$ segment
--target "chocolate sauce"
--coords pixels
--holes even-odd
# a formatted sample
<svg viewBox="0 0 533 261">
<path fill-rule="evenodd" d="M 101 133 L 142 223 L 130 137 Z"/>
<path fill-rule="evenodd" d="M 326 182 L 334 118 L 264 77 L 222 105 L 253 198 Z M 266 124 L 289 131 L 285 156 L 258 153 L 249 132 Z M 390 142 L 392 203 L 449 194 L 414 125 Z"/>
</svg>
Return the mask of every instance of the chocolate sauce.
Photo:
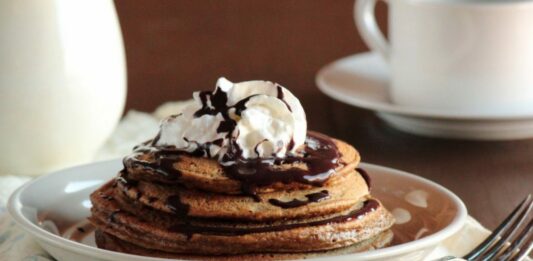
<svg viewBox="0 0 533 261">
<path fill-rule="evenodd" d="M 356 168 L 356 171 L 362 176 L 366 183 L 369 190 L 371 189 L 371 179 L 368 173 L 368 172 L 361 168 Z"/>
<path fill-rule="evenodd" d="M 283 90 L 281 86 L 277 85 L 277 98 L 281 100 L 285 99 L 284 98 L 284 95 Z"/>
<path fill-rule="evenodd" d="M 192 234 L 200 234 L 219 235 L 236 236 L 254 233 L 280 231 L 302 227 L 317 226 L 336 223 L 348 222 L 360 218 L 368 213 L 376 210 L 380 206 L 378 202 L 372 199 L 369 199 L 363 203 L 362 207 L 347 214 L 323 220 L 315 221 L 304 223 L 296 223 L 281 225 L 261 227 L 249 228 L 227 227 L 199 227 L 188 223 L 172 226 L 167 229 L 171 232 L 182 233 L 187 235 L 190 238 Z"/>
<path fill-rule="evenodd" d="M 207 157 L 212 159 L 213 155 L 211 155 L 211 146 L 215 145 L 219 147 L 221 147 L 223 143 L 224 140 L 222 138 L 214 140 L 215 141 L 209 142 L 203 143 L 203 144 L 196 141 L 191 141 L 184 137 L 184 140 L 190 143 L 194 143 L 196 145 L 196 149 L 193 151 L 186 154 L 188 154 L 193 156 L 202 157 Z M 166 148 L 170 151 L 172 151 L 177 154 L 176 150 L 171 148 Z"/>
<path fill-rule="evenodd" d="M 231 121 L 225 120 L 223 122 L 222 120 L 217 128 L 217 133 L 222 133 L 227 132 L 227 133 L 231 132 L 235 129 L 236 125 L 236 122 L 232 120 Z"/>
<path fill-rule="evenodd" d="M 114 200 L 114 197 L 111 195 L 105 194 L 101 192 L 100 191 L 99 196 L 105 200 L 109 201 Z"/>
<path fill-rule="evenodd" d="M 287 147 L 287 151 L 292 151 L 293 147 L 294 149 L 295 143 L 293 138 L 292 138 L 289 143 Z"/>
<path fill-rule="evenodd" d="M 217 86 L 214 92 L 208 91 L 203 91 L 198 93 L 198 96 L 202 104 L 202 108 L 197 111 L 194 114 L 195 117 L 200 117 L 204 115 L 215 115 L 219 113 L 228 108 L 227 103 L 228 98 L 226 93 Z"/>
<path fill-rule="evenodd" d="M 122 191 L 124 195 L 128 196 L 128 190 L 138 185 L 138 181 L 129 178 L 127 173 L 126 170 L 121 170 L 115 180 L 115 186 L 117 183 L 121 183 L 123 187 Z M 138 202 L 142 196 L 143 195 L 141 191 L 137 190 L 135 196 L 135 197 Z"/>
<path fill-rule="evenodd" d="M 175 195 L 169 196 L 166 201 L 166 206 L 175 214 L 187 216 L 190 206 L 181 202 L 180 196 L 177 194 Z"/>
<path fill-rule="evenodd" d="M 123 212 L 119 209 L 117 210 L 116 210 L 110 213 L 110 215 L 108 217 L 108 221 L 111 223 L 116 223 L 116 215 L 121 212 Z"/>
<path fill-rule="evenodd" d="M 194 114 L 194 117 L 201 117 L 205 115 L 221 115 L 223 119 L 217 128 L 217 133 L 226 133 L 226 137 L 230 139 L 229 146 L 229 151 L 232 155 L 229 160 L 234 160 L 238 158 L 242 152 L 232 136 L 238 123 L 231 117 L 230 112 L 240 117 L 246 108 L 246 103 L 252 98 L 259 95 L 258 94 L 252 95 L 237 102 L 236 104 L 228 105 L 228 98 L 227 93 L 217 86 L 214 92 L 206 91 L 198 92 L 198 96 L 202 105 Z M 284 99 L 284 95 L 282 87 L 277 84 L 277 98 L 286 104 L 287 108 L 291 111 L 290 107 Z M 204 148 L 205 154 L 210 154 L 208 148 Z"/>
<path fill-rule="evenodd" d="M 268 139 L 263 139 L 263 140 L 255 145 L 254 150 L 255 153 L 259 158 L 260 154 L 258 150 L 259 145 L 260 145 L 264 142 L 268 141 Z"/>
<path fill-rule="evenodd" d="M 128 191 L 129 190 L 134 187 L 137 187 L 138 183 L 138 181 L 129 178 L 127 173 L 125 169 L 124 169 L 119 172 L 119 174 L 115 178 L 115 182 L 114 186 L 117 183 L 121 183 L 123 187 L 123 191 L 124 195 L 127 195 Z M 139 200 L 142 196 L 143 194 L 139 191 L 137 189 L 135 196 L 136 200 Z M 108 197 L 113 198 L 110 194 L 105 196 Z"/>
<path fill-rule="evenodd" d="M 91 223 L 87 223 L 77 227 L 76 228 L 68 237 L 69 239 L 77 242 L 81 242 L 95 230 L 95 228 Z"/>
<path fill-rule="evenodd" d="M 322 191 L 306 195 L 307 200 L 304 200 L 294 199 L 290 201 L 286 202 L 276 199 L 270 199 L 269 202 L 271 204 L 285 209 L 289 208 L 293 208 L 300 207 L 306 205 L 310 203 L 313 203 L 321 201 L 329 197 L 329 192 L 326 190 L 322 190 Z"/>
<path fill-rule="evenodd" d="M 286 106 L 289 111 L 292 112 L 292 110 L 290 106 L 284 99 L 284 94 L 283 89 L 280 85 L 276 84 L 277 88 L 277 98 L 281 100 Z"/>
<path fill-rule="evenodd" d="M 322 191 L 314 193 L 313 193 L 306 195 L 306 199 L 307 198 L 309 202 L 319 202 L 325 199 L 329 198 L 329 192 L 326 190 L 322 190 Z"/>
<path fill-rule="evenodd" d="M 176 150 L 165 148 L 159 148 L 155 151 L 153 148 L 149 149 L 145 147 L 141 147 L 136 150 L 132 155 L 125 157 L 123 161 L 123 165 L 127 168 L 134 168 L 138 166 L 151 170 L 168 178 L 173 180 L 177 179 L 181 176 L 181 172 L 175 168 L 174 168 L 173 164 L 179 161 L 181 156 L 184 152 Z M 152 153 L 154 158 L 154 159 L 150 161 L 139 159 L 140 156 L 147 153 Z"/>
<path fill-rule="evenodd" d="M 115 179 L 116 181 L 122 183 L 122 184 L 127 191 L 133 187 L 135 187 L 138 185 L 138 181 L 129 178 L 126 170 L 124 169 L 122 170 L 121 170 Z"/>
<path fill-rule="evenodd" d="M 295 182 L 317 186 L 322 186 L 335 171 L 339 164 L 339 153 L 335 144 L 330 138 L 316 133 L 309 133 L 307 140 L 312 139 L 314 143 L 319 144 L 316 147 L 306 146 L 303 152 L 303 156 L 289 155 L 284 158 L 279 158 L 263 159 L 259 158 L 246 160 L 240 159 L 235 161 L 231 165 L 224 166 L 225 174 L 234 179 L 241 181 L 243 193 L 253 196 L 256 187 L 266 186 L 278 183 L 282 183 L 287 184 Z M 278 166 L 286 164 L 287 168 L 281 169 L 275 169 L 274 166 Z M 296 165 L 305 165 L 305 168 L 289 167 Z"/>
<path fill-rule="evenodd" d="M 227 93 L 223 91 L 217 86 L 216 90 L 213 92 L 207 91 L 199 92 L 198 96 L 199 96 L 202 106 L 199 110 L 194 113 L 194 117 L 201 117 L 205 115 L 214 115 L 221 114 L 223 119 L 217 129 L 217 133 L 227 133 L 228 137 L 233 133 L 237 124 L 235 120 L 231 118 L 229 114 L 231 109 L 233 109 L 235 114 L 239 116 L 241 115 L 242 111 L 246 109 L 246 103 L 253 97 L 258 95 L 252 95 L 242 100 L 231 106 L 227 105 L 228 98 Z"/>
<path fill-rule="evenodd" d="M 336 146 L 331 138 L 317 133 L 309 132 L 306 141 L 306 145 L 300 155 L 288 155 L 284 158 L 266 158 L 244 159 L 241 157 L 242 151 L 237 147 L 236 143 L 232 145 L 235 149 L 225 154 L 221 161 L 224 172 L 230 178 L 241 181 L 241 190 L 243 194 L 253 197 L 257 202 L 261 199 L 256 195 L 255 191 L 257 187 L 268 186 L 277 183 L 282 183 L 287 184 L 295 182 L 317 186 L 322 186 L 335 171 L 339 164 L 340 155 Z M 181 155 L 190 155 L 197 156 L 194 152 L 190 153 L 170 148 L 159 148 L 153 147 L 149 153 L 153 153 L 156 160 L 152 162 L 140 160 L 138 156 L 129 156 L 124 159 L 124 165 L 128 168 L 134 165 L 140 165 L 164 176 L 173 179 L 178 179 L 181 174 L 178 170 L 174 169 L 173 164 L 180 160 Z M 146 148 L 138 150 L 138 153 L 147 153 Z M 283 169 L 275 169 L 281 165 L 285 165 Z M 126 183 L 133 182 L 126 179 Z M 297 168 L 293 165 L 301 165 Z"/>
<path fill-rule="evenodd" d="M 151 143 L 152 146 L 156 146 L 156 145 L 160 139 L 161 135 L 161 131 L 159 131 L 155 138 L 151 141 L 145 142 L 146 144 L 144 144 L 138 145 L 133 148 L 134 151 L 138 149 L 143 145 L 147 145 L 149 143 Z"/>
</svg>

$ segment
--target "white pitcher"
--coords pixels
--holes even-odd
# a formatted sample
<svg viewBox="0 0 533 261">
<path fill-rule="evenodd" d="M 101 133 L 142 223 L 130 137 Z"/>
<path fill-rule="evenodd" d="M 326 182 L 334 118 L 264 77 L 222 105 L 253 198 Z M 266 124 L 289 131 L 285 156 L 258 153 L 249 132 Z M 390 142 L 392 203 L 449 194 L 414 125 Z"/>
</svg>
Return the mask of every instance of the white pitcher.
<svg viewBox="0 0 533 261">
<path fill-rule="evenodd" d="M 126 90 L 126 74 L 124 49 L 119 24 L 112 0 L 2 0 L 0 4 L 0 174 L 13 174 L 36 175 L 52 170 L 89 161 L 115 127 L 123 112 Z"/>
</svg>

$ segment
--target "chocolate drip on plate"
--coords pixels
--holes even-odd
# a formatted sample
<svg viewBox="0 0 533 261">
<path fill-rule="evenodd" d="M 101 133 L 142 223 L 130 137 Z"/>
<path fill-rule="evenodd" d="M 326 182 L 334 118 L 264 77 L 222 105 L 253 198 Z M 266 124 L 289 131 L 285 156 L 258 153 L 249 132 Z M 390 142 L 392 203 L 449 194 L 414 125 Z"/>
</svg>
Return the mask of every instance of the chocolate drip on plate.
<svg viewBox="0 0 533 261">
<path fill-rule="evenodd" d="M 85 238 L 91 233 L 95 230 L 95 227 L 90 223 L 88 223 L 77 227 L 76 228 L 69 237 L 69 239 L 75 241 L 80 242 Z"/>
</svg>

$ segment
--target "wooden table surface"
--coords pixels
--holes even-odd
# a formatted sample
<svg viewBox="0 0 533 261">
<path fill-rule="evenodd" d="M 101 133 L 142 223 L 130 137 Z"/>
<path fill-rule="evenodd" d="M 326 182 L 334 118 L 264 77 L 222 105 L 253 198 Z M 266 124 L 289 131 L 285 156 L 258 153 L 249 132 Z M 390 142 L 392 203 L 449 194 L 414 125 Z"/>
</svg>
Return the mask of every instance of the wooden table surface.
<svg viewBox="0 0 533 261">
<path fill-rule="evenodd" d="M 309 128 L 347 141 L 355 146 L 360 152 L 364 161 L 383 165 L 411 172 L 435 181 L 452 190 L 465 201 L 471 215 L 490 228 L 494 228 L 525 195 L 533 192 L 533 139 L 517 141 L 495 142 L 482 142 L 425 138 L 403 133 L 389 127 L 378 119 L 373 113 L 337 102 L 320 93 L 313 81 L 317 70 L 327 63 L 344 56 L 368 50 L 358 35 L 352 20 L 353 0 L 288 0 L 280 1 L 258 0 L 223 0 L 219 1 L 173 0 L 144 1 L 140 0 L 115 0 L 122 27 L 126 49 L 128 70 L 128 92 L 127 109 L 152 110 L 164 101 L 191 98 L 191 91 L 214 88 L 215 80 L 222 75 L 233 81 L 256 79 L 272 80 L 289 88 L 300 98 L 307 113 Z M 386 27 L 386 7 L 381 3 L 376 13 L 381 24 Z"/>
</svg>

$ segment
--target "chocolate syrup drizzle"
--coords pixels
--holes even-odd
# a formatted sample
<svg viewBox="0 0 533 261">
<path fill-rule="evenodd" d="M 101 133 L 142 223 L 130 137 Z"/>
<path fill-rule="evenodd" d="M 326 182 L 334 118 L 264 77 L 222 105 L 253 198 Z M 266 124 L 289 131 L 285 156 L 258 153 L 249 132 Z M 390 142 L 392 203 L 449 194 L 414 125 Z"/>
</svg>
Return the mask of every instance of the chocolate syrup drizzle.
<svg viewBox="0 0 533 261">
<path fill-rule="evenodd" d="M 277 88 L 277 98 L 284 102 L 287 108 L 291 113 L 292 111 L 292 110 L 290 106 L 284 99 L 284 95 L 283 88 L 281 86 L 276 84 Z"/>
<path fill-rule="evenodd" d="M 252 95 L 246 98 L 241 100 L 235 104 L 231 106 L 227 106 L 228 97 L 226 92 L 225 92 L 217 86 L 214 92 L 208 91 L 200 91 L 198 95 L 203 106 L 199 110 L 194 113 L 194 117 L 198 118 L 207 115 L 213 115 L 221 114 L 223 119 L 217 128 L 217 133 L 227 133 L 226 137 L 230 139 L 238 123 L 230 117 L 230 111 L 233 111 L 235 115 L 240 117 L 242 113 L 246 108 L 246 103 L 253 97 L 258 95 Z M 232 145 L 236 145 L 236 142 L 230 142 L 230 146 Z"/>
<path fill-rule="evenodd" d="M 187 215 L 189 211 L 190 206 L 181 202 L 180 196 L 177 194 L 175 195 L 169 196 L 166 201 L 166 206 L 174 213 L 180 215 Z"/>
<path fill-rule="evenodd" d="M 120 171 L 116 178 L 115 177 L 116 182 L 120 182 L 124 186 L 125 190 L 128 190 L 138 185 L 138 181 L 136 180 L 130 179 L 128 176 L 127 171 L 128 170 L 124 169 Z"/>
<path fill-rule="evenodd" d="M 178 179 L 181 175 L 181 172 L 172 165 L 180 160 L 180 157 L 183 153 L 183 151 L 173 150 L 175 149 L 160 148 L 141 146 L 136 149 L 133 154 L 128 156 L 123 159 L 123 164 L 126 170 L 128 168 L 133 168 L 136 166 L 140 166 L 144 168 L 144 169 L 148 169 L 166 177 L 166 178 L 174 180 Z M 153 153 L 153 160 L 145 160 L 138 158 L 145 153 Z"/>
<path fill-rule="evenodd" d="M 122 212 L 122 210 L 118 209 L 113 211 L 112 211 L 108 217 L 108 221 L 111 223 L 116 223 L 116 215 Z"/>
<path fill-rule="evenodd" d="M 322 186 L 335 171 L 339 164 L 339 153 L 335 145 L 332 140 L 322 135 L 314 133 L 309 133 L 307 140 L 312 140 L 320 146 L 315 147 L 305 146 L 302 156 L 290 155 L 284 158 L 278 158 L 262 159 L 258 158 L 245 160 L 241 159 L 235 161 L 234 164 L 224 166 L 225 174 L 232 178 L 241 181 L 242 186 L 241 189 L 244 194 L 252 196 L 256 201 L 260 200 L 257 196 L 255 191 L 257 187 L 268 186 L 277 183 L 289 184 L 295 182 L 317 186 Z M 284 165 L 283 169 L 275 169 L 275 166 L 281 166 Z M 296 165 L 301 165 L 304 167 L 290 167 Z"/>
<path fill-rule="evenodd" d="M 72 233 L 69 237 L 69 239 L 75 241 L 80 242 L 85 238 L 92 232 L 96 229 L 95 228 L 91 223 L 89 223 L 76 227 L 76 230 L 72 232 Z"/>
<path fill-rule="evenodd" d="M 148 200 L 149 203 L 151 204 L 157 201 L 159 199 L 156 197 L 149 197 Z"/>
<path fill-rule="evenodd" d="M 285 209 L 292 208 L 300 207 L 308 204 L 318 202 L 328 198 L 330 193 L 326 190 L 322 190 L 322 191 L 306 195 L 307 200 L 294 199 L 290 201 L 286 202 L 276 199 L 270 199 L 269 202 L 271 204 Z"/>
<path fill-rule="evenodd" d="M 321 134 L 309 132 L 306 141 L 306 145 L 299 156 L 290 154 L 283 158 L 264 158 L 244 159 L 234 154 L 226 154 L 227 159 L 220 161 L 226 175 L 231 178 L 241 182 L 241 190 L 243 194 L 253 197 L 256 201 L 261 201 L 255 192 L 257 187 L 268 186 L 277 183 L 289 184 L 294 182 L 319 186 L 323 185 L 335 171 L 339 164 L 340 155 L 336 146 L 330 138 Z M 179 161 L 181 155 L 188 155 L 197 156 L 202 153 L 197 151 L 191 153 L 166 147 L 141 147 L 131 156 L 124 158 L 124 164 L 127 169 L 136 165 L 143 167 L 172 180 L 177 180 L 182 174 L 173 167 L 174 163 Z M 153 162 L 140 159 L 139 156 L 148 152 L 152 153 L 154 158 Z M 284 165 L 282 169 L 278 167 Z"/>
<path fill-rule="evenodd" d="M 99 196 L 105 200 L 110 201 L 114 200 L 114 197 L 111 195 L 105 194 L 100 192 L 99 195 Z"/>
<path fill-rule="evenodd" d="M 201 117 L 205 115 L 210 115 L 214 116 L 220 114 L 223 119 L 216 128 L 217 133 L 225 133 L 225 136 L 228 140 L 228 148 L 221 161 L 230 162 L 242 157 L 242 150 L 237 143 L 236 140 L 239 134 L 236 130 L 237 122 L 234 118 L 241 118 L 243 110 L 246 110 L 246 104 L 250 99 L 259 95 L 257 94 L 247 97 L 232 105 L 228 105 L 228 94 L 218 86 L 214 91 L 203 91 L 196 93 L 201 104 L 201 108 L 194 112 L 193 116 L 197 118 Z M 224 140 L 220 139 L 202 144 L 184 137 L 186 142 L 195 144 L 197 149 L 195 151 L 198 155 L 209 157 L 215 157 L 209 153 L 212 145 L 222 146 Z M 284 103 L 288 110 L 292 112 L 290 105 L 285 101 L 283 89 L 280 85 L 276 84 L 277 92 L 276 97 Z M 155 147 L 161 136 L 160 131 L 150 144 Z M 289 152 L 294 148 L 294 140 L 292 139 L 287 146 Z M 170 116 L 173 117 L 179 117 L 181 114 Z M 257 148 L 254 149 L 258 155 Z M 143 145 L 149 145 L 147 143 Z"/>
<path fill-rule="evenodd" d="M 186 204 L 182 203 L 179 193 L 168 197 L 167 196 L 166 203 L 167 208 L 171 210 L 174 214 L 182 216 L 187 216 L 190 206 Z M 120 182 L 124 188 L 123 193 L 127 193 L 130 189 L 138 185 L 138 181 L 129 178 L 127 172 L 123 169 L 116 178 L 116 182 Z M 148 203 L 152 203 L 158 200 L 158 198 L 150 196 L 148 199 Z M 139 191 L 137 191 L 136 200 L 139 200 L 143 194 Z"/>
<path fill-rule="evenodd" d="M 310 226 L 317 226 L 336 223 L 348 222 L 360 218 L 368 213 L 376 210 L 380 205 L 376 200 L 370 199 L 363 203 L 362 207 L 347 214 L 323 220 L 300 223 L 296 223 L 280 225 L 260 227 L 250 228 L 228 227 L 201 227 L 190 224 L 189 223 L 172 226 L 168 228 L 168 231 L 173 232 L 186 234 L 190 238 L 192 234 L 200 234 L 219 235 L 236 236 L 254 233 L 257 233 L 279 231 Z"/>
</svg>

